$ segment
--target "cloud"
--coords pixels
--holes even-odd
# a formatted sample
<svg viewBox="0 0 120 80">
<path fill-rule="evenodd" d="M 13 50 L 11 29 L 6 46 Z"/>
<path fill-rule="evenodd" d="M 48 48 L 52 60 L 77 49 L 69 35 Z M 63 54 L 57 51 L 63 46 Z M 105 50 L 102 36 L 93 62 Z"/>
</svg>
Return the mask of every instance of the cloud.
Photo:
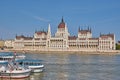
<svg viewBox="0 0 120 80">
<path fill-rule="evenodd" d="M 47 19 L 45 19 L 45 18 L 34 15 L 30 12 L 22 10 L 21 12 L 20 10 L 21 13 L 31 17 L 31 18 L 35 18 L 34 19 L 44 22 L 48 22 L 47 23 L 51 21 Z"/>
<path fill-rule="evenodd" d="M 32 16 L 33 18 L 38 20 L 41 21 L 45 22 L 49 22 L 51 21 L 44 18 L 37 16 Z"/>
</svg>

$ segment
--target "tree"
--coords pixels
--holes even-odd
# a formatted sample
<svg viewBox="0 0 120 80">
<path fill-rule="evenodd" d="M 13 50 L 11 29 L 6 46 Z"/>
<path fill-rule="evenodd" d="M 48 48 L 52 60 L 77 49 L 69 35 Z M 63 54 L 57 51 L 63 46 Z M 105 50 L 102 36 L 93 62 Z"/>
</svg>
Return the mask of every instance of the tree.
<svg viewBox="0 0 120 80">
<path fill-rule="evenodd" d="M 120 50 L 120 45 L 116 44 L 116 50 Z"/>
</svg>

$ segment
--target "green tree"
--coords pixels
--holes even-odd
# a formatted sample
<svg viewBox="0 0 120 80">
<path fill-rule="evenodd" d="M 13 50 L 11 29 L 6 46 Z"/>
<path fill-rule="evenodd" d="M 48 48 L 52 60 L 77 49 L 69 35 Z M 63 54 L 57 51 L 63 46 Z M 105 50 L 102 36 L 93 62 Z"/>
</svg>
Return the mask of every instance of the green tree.
<svg viewBox="0 0 120 80">
<path fill-rule="evenodd" d="M 116 44 L 116 50 L 120 50 L 120 45 Z"/>
</svg>

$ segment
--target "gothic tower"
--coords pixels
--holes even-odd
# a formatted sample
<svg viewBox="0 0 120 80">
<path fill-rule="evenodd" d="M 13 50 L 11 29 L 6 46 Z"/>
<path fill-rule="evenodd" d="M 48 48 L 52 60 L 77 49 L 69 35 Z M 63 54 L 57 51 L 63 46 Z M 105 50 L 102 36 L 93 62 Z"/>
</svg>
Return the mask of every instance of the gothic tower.
<svg viewBox="0 0 120 80">
<path fill-rule="evenodd" d="M 63 17 L 59 25 L 58 26 L 57 33 L 56 31 L 55 37 L 68 38 L 69 35 L 67 25 L 65 23 Z"/>
<path fill-rule="evenodd" d="M 50 24 L 48 25 L 48 29 L 47 38 L 50 39 L 51 37 L 51 33 Z"/>
</svg>

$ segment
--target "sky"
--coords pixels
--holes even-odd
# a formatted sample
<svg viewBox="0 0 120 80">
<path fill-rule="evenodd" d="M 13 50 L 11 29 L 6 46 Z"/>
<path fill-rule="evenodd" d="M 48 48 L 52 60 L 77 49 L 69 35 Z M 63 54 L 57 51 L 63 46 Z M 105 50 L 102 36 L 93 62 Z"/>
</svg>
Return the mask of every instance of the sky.
<svg viewBox="0 0 120 80">
<path fill-rule="evenodd" d="M 42 30 L 47 31 L 48 25 L 49 23 L 51 26 L 52 35 L 54 35 L 57 30 L 58 25 L 61 21 L 61 20 L 63 16 L 64 21 L 67 25 L 70 35 L 76 35 L 77 37 L 79 27 L 83 29 L 87 29 L 88 27 L 89 26 L 92 30 L 93 37 L 99 37 L 100 33 L 104 34 L 113 33 L 114 33 L 116 37 L 116 41 L 120 40 L 120 0 L 0 0 L 0 39 L 5 39 L 3 40 L 10 39 L 15 39 L 15 36 L 18 35 L 33 36 L 35 32 L 35 31 L 39 31 Z"/>
</svg>

